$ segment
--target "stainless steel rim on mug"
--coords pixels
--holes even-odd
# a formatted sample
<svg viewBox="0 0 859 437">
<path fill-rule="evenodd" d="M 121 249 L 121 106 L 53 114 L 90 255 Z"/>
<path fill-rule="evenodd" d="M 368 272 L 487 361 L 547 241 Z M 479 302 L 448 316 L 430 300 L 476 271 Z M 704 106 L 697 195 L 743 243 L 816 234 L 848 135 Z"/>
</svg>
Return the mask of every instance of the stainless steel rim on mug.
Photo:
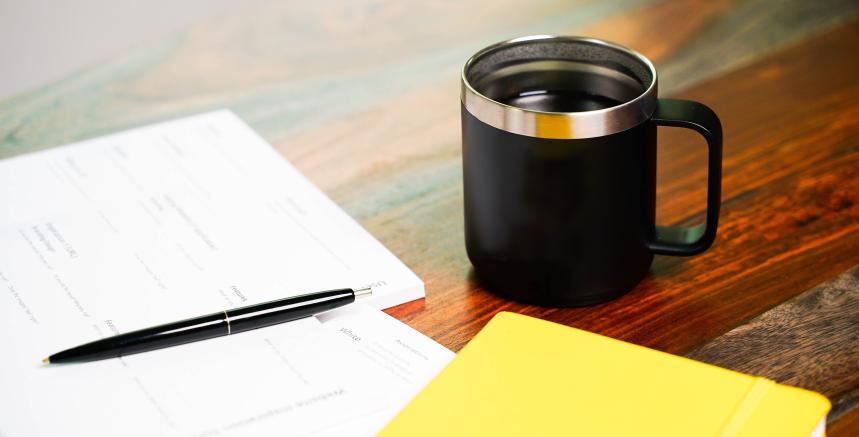
<svg viewBox="0 0 859 437">
<path fill-rule="evenodd" d="M 495 44 L 478 52 L 465 63 L 461 73 L 461 101 L 467 111 L 486 124 L 508 132 L 533 137 L 555 139 L 575 139 L 599 137 L 609 135 L 626 130 L 644 122 L 652 116 L 657 106 L 657 75 L 655 67 L 646 57 L 630 49 L 598 39 L 579 37 L 538 35 L 513 39 Z M 650 76 L 650 82 L 642 85 L 643 91 L 636 97 L 615 106 L 597 110 L 577 112 L 552 112 L 521 108 L 497 101 L 479 92 L 468 77 L 476 63 L 502 50 L 537 43 L 573 43 L 618 54 L 640 64 Z M 583 60 L 574 68 L 587 69 L 596 74 L 610 75 L 614 73 L 609 68 Z M 541 62 L 564 62 L 564 59 L 550 59 Z"/>
</svg>

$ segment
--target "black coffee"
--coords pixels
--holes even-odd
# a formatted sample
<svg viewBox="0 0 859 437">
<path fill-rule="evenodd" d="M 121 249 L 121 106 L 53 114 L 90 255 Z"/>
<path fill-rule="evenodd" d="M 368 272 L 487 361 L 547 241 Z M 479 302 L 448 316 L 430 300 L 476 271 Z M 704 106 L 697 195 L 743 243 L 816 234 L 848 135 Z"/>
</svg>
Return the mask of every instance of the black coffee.
<svg viewBox="0 0 859 437">
<path fill-rule="evenodd" d="M 563 113 L 596 111 L 616 106 L 635 99 L 645 91 L 646 87 L 637 77 L 632 76 L 619 67 L 615 69 L 600 65 L 554 59 L 556 60 L 532 60 L 509 64 L 483 74 L 474 73 L 473 85 L 476 90 L 491 99 L 504 104 L 520 108 L 544 112 L 559 112 Z"/>
<path fill-rule="evenodd" d="M 525 109 L 548 112 L 579 112 L 599 110 L 619 105 L 623 102 L 608 97 L 580 91 L 570 90 L 538 90 L 534 91 L 525 91 L 500 99 L 499 102 L 512 106 Z"/>
</svg>

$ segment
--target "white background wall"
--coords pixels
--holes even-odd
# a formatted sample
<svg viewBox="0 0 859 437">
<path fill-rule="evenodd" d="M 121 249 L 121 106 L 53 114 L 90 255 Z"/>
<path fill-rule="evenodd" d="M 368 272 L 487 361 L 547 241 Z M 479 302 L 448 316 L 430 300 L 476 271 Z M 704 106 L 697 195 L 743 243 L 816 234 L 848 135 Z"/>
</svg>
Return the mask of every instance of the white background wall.
<svg viewBox="0 0 859 437">
<path fill-rule="evenodd" d="M 0 0 L 0 100 L 43 86 L 81 69 L 153 39 L 166 36 L 204 18 L 232 12 L 258 1 L 220 0 Z"/>
</svg>

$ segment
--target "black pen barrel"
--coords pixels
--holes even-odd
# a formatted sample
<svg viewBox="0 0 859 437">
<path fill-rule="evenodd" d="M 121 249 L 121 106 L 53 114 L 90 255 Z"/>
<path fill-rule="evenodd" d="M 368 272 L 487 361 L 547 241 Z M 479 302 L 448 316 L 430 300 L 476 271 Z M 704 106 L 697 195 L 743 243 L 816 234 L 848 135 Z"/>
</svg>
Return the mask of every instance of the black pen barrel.
<svg viewBox="0 0 859 437">
<path fill-rule="evenodd" d="M 50 356 L 46 361 L 54 363 L 92 361 L 139 353 L 232 334 L 304 318 L 354 302 L 356 293 L 351 289 L 339 289 L 302 295 L 234 309 L 134 331 L 99 340 L 69 349 Z"/>
<path fill-rule="evenodd" d="M 232 334 L 287 322 L 311 316 L 354 302 L 355 295 L 352 289 L 339 289 L 316 293 L 308 294 L 246 307 L 238 308 L 226 311 L 228 318 L 230 330 Z"/>
<path fill-rule="evenodd" d="M 134 354 L 227 335 L 228 331 L 225 313 L 220 312 L 125 333 L 84 344 L 58 353 L 49 357 L 50 363 L 78 362 L 99 360 Z"/>
</svg>

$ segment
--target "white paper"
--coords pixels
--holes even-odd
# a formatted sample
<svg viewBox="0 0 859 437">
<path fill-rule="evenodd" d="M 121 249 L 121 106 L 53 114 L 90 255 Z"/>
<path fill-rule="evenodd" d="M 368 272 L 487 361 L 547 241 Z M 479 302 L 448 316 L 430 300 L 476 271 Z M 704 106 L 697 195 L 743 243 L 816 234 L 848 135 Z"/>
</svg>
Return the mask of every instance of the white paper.
<svg viewBox="0 0 859 437">
<path fill-rule="evenodd" d="M 312 318 L 252 332 L 111 360 L 76 365 L 42 366 L 39 359 L 60 350 L 120 332 L 316 290 L 374 285 L 374 296 L 366 301 L 379 309 L 423 296 L 423 284 L 415 275 L 230 112 L 220 111 L 0 161 L 0 368 L 0 436 L 37 435 L 302 435 L 337 431 L 339 435 L 370 435 L 451 358 L 451 352 L 379 311 L 358 307 Z"/>
</svg>

